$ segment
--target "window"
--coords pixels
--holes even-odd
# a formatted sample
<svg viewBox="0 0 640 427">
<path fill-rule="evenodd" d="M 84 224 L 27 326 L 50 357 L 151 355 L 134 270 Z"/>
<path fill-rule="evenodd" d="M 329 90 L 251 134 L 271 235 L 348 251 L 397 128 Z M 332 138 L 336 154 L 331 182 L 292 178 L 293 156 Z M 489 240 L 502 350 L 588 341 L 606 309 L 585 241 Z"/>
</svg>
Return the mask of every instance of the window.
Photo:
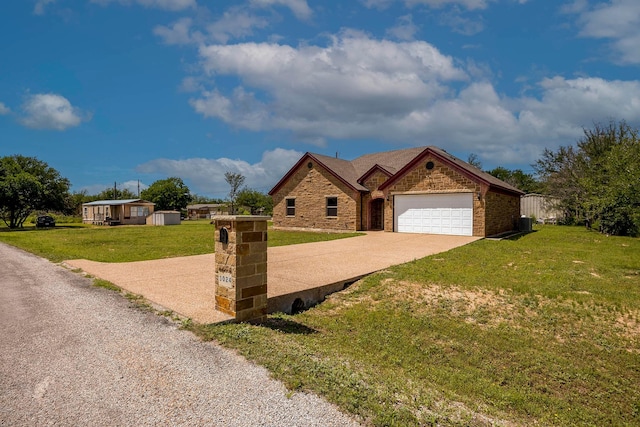
<svg viewBox="0 0 640 427">
<path fill-rule="evenodd" d="M 148 207 L 140 206 L 132 206 L 130 209 L 130 216 L 133 217 L 137 217 L 148 216 L 149 212 L 149 208 Z"/>
<path fill-rule="evenodd" d="M 287 199 L 286 200 L 286 216 L 295 216 L 295 199 L 291 198 Z"/>
<path fill-rule="evenodd" d="M 327 197 L 326 200 L 327 216 L 334 217 L 338 215 L 338 198 L 336 197 Z"/>
</svg>

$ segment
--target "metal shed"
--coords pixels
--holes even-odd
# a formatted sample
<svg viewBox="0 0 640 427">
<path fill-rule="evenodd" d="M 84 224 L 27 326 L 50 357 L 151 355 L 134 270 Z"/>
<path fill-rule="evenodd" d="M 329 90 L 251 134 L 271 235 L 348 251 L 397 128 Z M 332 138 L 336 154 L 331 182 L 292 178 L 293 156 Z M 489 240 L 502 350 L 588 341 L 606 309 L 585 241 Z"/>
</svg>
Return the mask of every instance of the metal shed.
<svg viewBox="0 0 640 427">
<path fill-rule="evenodd" d="M 528 217 L 535 217 L 537 221 L 542 223 L 547 222 L 555 223 L 559 219 L 561 219 L 563 215 L 560 209 L 555 208 L 558 199 L 550 196 L 532 193 L 521 196 L 521 214 Z"/>
<path fill-rule="evenodd" d="M 167 225 L 179 225 L 181 222 L 180 216 L 180 212 L 176 211 L 155 211 L 147 217 L 147 225 L 156 225 L 160 226 Z"/>
</svg>

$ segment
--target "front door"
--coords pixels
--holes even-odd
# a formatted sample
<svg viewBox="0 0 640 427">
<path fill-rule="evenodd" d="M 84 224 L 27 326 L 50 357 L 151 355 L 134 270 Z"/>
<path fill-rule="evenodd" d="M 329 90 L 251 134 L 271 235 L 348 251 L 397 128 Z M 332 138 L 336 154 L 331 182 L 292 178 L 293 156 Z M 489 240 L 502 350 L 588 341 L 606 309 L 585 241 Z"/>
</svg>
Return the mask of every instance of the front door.
<svg viewBox="0 0 640 427">
<path fill-rule="evenodd" d="M 370 216 L 371 214 L 370 221 L 370 230 L 384 230 L 384 199 L 376 199 L 371 202 Z"/>
</svg>

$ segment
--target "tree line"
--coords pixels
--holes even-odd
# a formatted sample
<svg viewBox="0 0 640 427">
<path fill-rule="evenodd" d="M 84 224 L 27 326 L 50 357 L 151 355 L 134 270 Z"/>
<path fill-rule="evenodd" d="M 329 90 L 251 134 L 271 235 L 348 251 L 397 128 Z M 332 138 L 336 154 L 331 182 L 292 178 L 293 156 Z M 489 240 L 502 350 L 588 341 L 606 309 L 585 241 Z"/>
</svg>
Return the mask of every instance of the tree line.
<svg viewBox="0 0 640 427">
<path fill-rule="evenodd" d="M 540 159 L 533 165 L 543 186 L 543 192 L 557 196 L 557 207 L 563 210 L 568 220 L 575 223 L 581 223 L 607 234 L 636 236 L 640 235 L 640 141 L 637 130 L 623 121 L 618 122 L 612 121 L 607 124 L 595 123 L 592 129 L 584 129 L 584 136 L 574 145 L 560 147 L 556 150 L 545 149 Z"/>
<path fill-rule="evenodd" d="M 623 121 L 605 124 L 595 123 L 592 129 L 584 129 L 584 135 L 574 145 L 562 146 L 555 150 L 546 148 L 539 159 L 532 166 L 536 175 L 526 173 L 519 169 L 514 170 L 498 167 L 487 172 L 527 193 L 538 193 L 553 196 L 557 209 L 563 210 L 566 223 L 583 224 L 607 234 L 640 236 L 640 146 L 639 131 Z M 128 189 L 107 188 L 99 194 L 89 195 L 85 192 L 69 193 L 70 182 L 44 162 L 32 157 L 14 155 L 0 158 L 0 218 L 11 228 L 22 227 L 29 215 L 38 211 L 53 211 L 71 215 L 79 215 L 83 203 L 98 200 L 131 199 L 139 198 Z M 228 203 L 231 213 L 271 214 L 273 209 L 272 197 L 244 186 L 245 177 L 240 174 L 227 172 L 224 177 L 230 188 L 227 199 L 212 199 L 192 194 L 181 178 L 173 177 L 156 181 L 140 193 L 140 198 L 156 203 L 156 210 L 184 210 L 190 203 Z M 472 153 L 467 162 L 481 169 L 477 156 Z"/>
<path fill-rule="evenodd" d="M 184 211 L 189 204 L 229 204 L 231 213 L 271 214 L 273 206 L 271 197 L 253 189 L 242 187 L 245 179 L 243 175 L 228 173 L 225 176 L 231 187 L 228 199 L 219 199 L 193 194 L 181 178 L 171 177 L 155 181 L 147 188 L 141 191 L 139 196 L 128 189 L 119 189 L 115 186 L 107 188 L 99 193 L 91 195 L 86 191 L 70 192 L 71 183 L 56 170 L 37 158 L 18 155 L 0 157 L 0 217 L 9 228 L 21 228 L 30 215 L 39 212 L 55 212 L 63 215 L 82 216 L 82 204 L 100 200 L 144 199 L 153 202 L 156 210 L 169 210 Z"/>
<path fill-rule="evenodd" d="M 550 196 L 551 207 L 563 212 L 563 223 L 568 224 L 577 224 L 596 229 L 605 234 L 633 236 L 640 236 L 640 142 L 638 129 L 632 127 L 624 121 L 611 121 L 607 124 L 595 123 L 591 129 L 583 129 L 583 135 L 574 145 L 562 146 L 555 150 L 545 148 L 540 159 L 531 165 L 536 174 L 528 174 L 519 169 L 511 170 L 501 167 L 485 171 L 527 193 L 537 193 Z M 467 162 L 481 170 L 482 166 L 475 154 L 471 154 Z"/>
</svg>

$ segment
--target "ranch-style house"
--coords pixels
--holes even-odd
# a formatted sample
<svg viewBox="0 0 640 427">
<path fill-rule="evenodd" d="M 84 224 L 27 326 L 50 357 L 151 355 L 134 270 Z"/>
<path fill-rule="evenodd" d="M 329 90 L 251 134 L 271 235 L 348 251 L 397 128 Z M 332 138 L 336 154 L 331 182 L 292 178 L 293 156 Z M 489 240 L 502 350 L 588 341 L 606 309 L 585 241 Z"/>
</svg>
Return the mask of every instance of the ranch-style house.
<svg viewBox="0 0 640 427">
<path fill-rule="evenodd" d="M 149 214 L 153 213 L 155 204 L 146 200 L 138 199 L 126 199 L 122 200 L 100 200 L 82 204 L 83 223 L 99 225 L 144 225 Z"/>
<path fill-rule="evenodd" d="M 273 220 L 274 228 L 353 231 L 376 230 L 400 232 L 478 236 L 490 236 L 517 229 L 520 215 L 520 198 L 523 192 L 435 146 L 419 147 L 364 155 L 351 161 L 307 152 L 269 192 L 274 201 Z"/>
</svg>

